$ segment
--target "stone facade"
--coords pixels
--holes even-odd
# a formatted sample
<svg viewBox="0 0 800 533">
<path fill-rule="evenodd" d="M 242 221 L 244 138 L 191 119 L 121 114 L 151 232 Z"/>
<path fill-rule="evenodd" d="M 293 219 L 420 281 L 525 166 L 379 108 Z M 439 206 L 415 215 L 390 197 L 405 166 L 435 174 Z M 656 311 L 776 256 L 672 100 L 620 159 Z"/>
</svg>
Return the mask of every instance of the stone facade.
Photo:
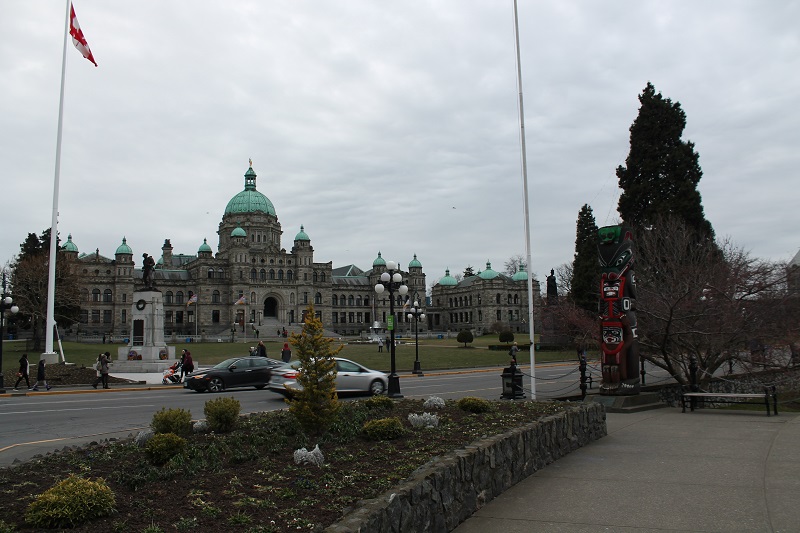
<svg viewBox="0 0 800 533">
<path fill-rule="evenodd" d="M 359 507 L 325 530 L 329 533 L 384 533 L 449 532 L 488 502 L 518 482 L 570 452 L 606 435 L 607 431 L 605 412 L 601 404 L 574 404 L 561 414 L 548 417 L 498 436 L 488 438 L 421 467 L 405 482 L 378 498 L 358 503 Z"/>
</svg>

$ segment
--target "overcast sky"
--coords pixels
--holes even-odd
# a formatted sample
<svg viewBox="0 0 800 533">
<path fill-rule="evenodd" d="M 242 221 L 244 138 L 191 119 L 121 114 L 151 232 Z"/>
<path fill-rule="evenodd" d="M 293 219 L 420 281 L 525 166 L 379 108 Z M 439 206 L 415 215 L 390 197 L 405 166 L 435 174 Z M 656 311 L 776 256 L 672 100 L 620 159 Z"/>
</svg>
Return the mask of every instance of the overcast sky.
<svg viewBox="0 0 800 533">
<path fill-rule="evenodd" d="M 139 265 L 143 251 L 160 257 L 164 239 L 170 238 L 176 253 L 195 254 L 205 238 L 217 252 L 217 230 L 227 202 L 243 188 L 249 157 L 258 176 L 256 187 L 274 203 L 287 251 L 302 223 L 320 261 L 369 269 L 378 252 L 406 267 L 416 253 L 431 284 L 449 268 L 454 275 L 469 266 L 484 271 L 488 259 L 499 272 L 509 257 L 526 253 L 512 0 L 336 1 L 75 0 L 76 14 L 99 67 L 90 64 L 68 41 L 58 226 L 63 242 L 70 233 L 79 250 L 111 257 L 125 236 Z M 550 269 L 573 259 L 577 214 L 584 203 L 592 206 L 599 227 L 619 222 L 616 170 L 629 152 L 629 128 L 638 113 L 638 96 L 649 80 L 664 96 L 681 103 L 688 119 L 683 138 L 695 143 L 704 175 L 699 186 L 706 215 L 719 237 L 728 237 L 758 258 L 789 261 L 800 247 L 797 170 L 800 166 L 800 1 L 564 1 L 519 1 L 520 27 L 533 271 L 542 282 Z M 42 233 L 51 223 L 65 4 L 62 0 L 4 0 L 0 24 L 0 181 L 0 265 L 12 259 L 28 232 Z"/>
</svg>

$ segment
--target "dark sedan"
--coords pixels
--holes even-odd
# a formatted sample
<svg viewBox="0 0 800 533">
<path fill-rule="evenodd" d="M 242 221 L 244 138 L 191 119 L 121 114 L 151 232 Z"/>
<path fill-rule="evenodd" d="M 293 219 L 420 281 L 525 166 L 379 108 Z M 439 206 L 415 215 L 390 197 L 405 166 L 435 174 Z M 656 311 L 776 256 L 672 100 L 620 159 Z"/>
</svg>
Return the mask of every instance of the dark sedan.
<svg viewBox="0 0 800 533">
<path fill-rule="evenodd" d="M 245 387 L 254 387 L 262 390 L 271 380 L 272 368 L 282 365 L 282 361 L 261 357 L 253 357 L 247 356 L 227 359 L 209 369 L 199 371 L 193 374 L 184 381 L 184 387 L 198 392 L 221 392 L 230 388 Z"/>
</svg>

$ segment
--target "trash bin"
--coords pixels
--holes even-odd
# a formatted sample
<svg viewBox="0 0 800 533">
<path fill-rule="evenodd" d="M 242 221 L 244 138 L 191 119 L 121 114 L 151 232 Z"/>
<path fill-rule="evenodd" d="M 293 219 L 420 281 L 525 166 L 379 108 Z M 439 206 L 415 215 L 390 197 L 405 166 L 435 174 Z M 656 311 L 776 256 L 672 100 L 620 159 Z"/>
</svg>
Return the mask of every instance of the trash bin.
<svg viewBox="0 0 800 533">
<path fill-rule="evenodd" d="M 441 334 L 438 334 L 437 337 L 438 339 L 442 339 L 445 337 Z"/>
<path fill-rule="evenodd" d="M 513 366 L 504 369 L 501 375 L 502 381 L 502 391 L 501 398 L 506 399 L 520 399 L 525 398 L 522 382 L 523 375 Z"/>
</svg>

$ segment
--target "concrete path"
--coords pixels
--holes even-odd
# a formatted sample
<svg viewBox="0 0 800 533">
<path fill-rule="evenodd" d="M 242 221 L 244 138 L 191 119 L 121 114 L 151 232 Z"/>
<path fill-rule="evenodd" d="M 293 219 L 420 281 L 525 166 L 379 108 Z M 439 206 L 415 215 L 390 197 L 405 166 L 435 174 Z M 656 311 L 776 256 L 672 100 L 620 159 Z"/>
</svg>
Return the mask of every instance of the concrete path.
<svg viewBox="0 0 800 533">
<path fill-rule="evenodd" d="M 519 483 L 486 505 L 456 529 L 455 533 L 588 532 L 800 532 L 800 415 L 785 414 L 769 417 L 762 411 L 724 411 L 707 409 L 684 413 L 675 407 L 630 414 L 607 414 L 609 435 L 570 454 Z"/>
</svg>

